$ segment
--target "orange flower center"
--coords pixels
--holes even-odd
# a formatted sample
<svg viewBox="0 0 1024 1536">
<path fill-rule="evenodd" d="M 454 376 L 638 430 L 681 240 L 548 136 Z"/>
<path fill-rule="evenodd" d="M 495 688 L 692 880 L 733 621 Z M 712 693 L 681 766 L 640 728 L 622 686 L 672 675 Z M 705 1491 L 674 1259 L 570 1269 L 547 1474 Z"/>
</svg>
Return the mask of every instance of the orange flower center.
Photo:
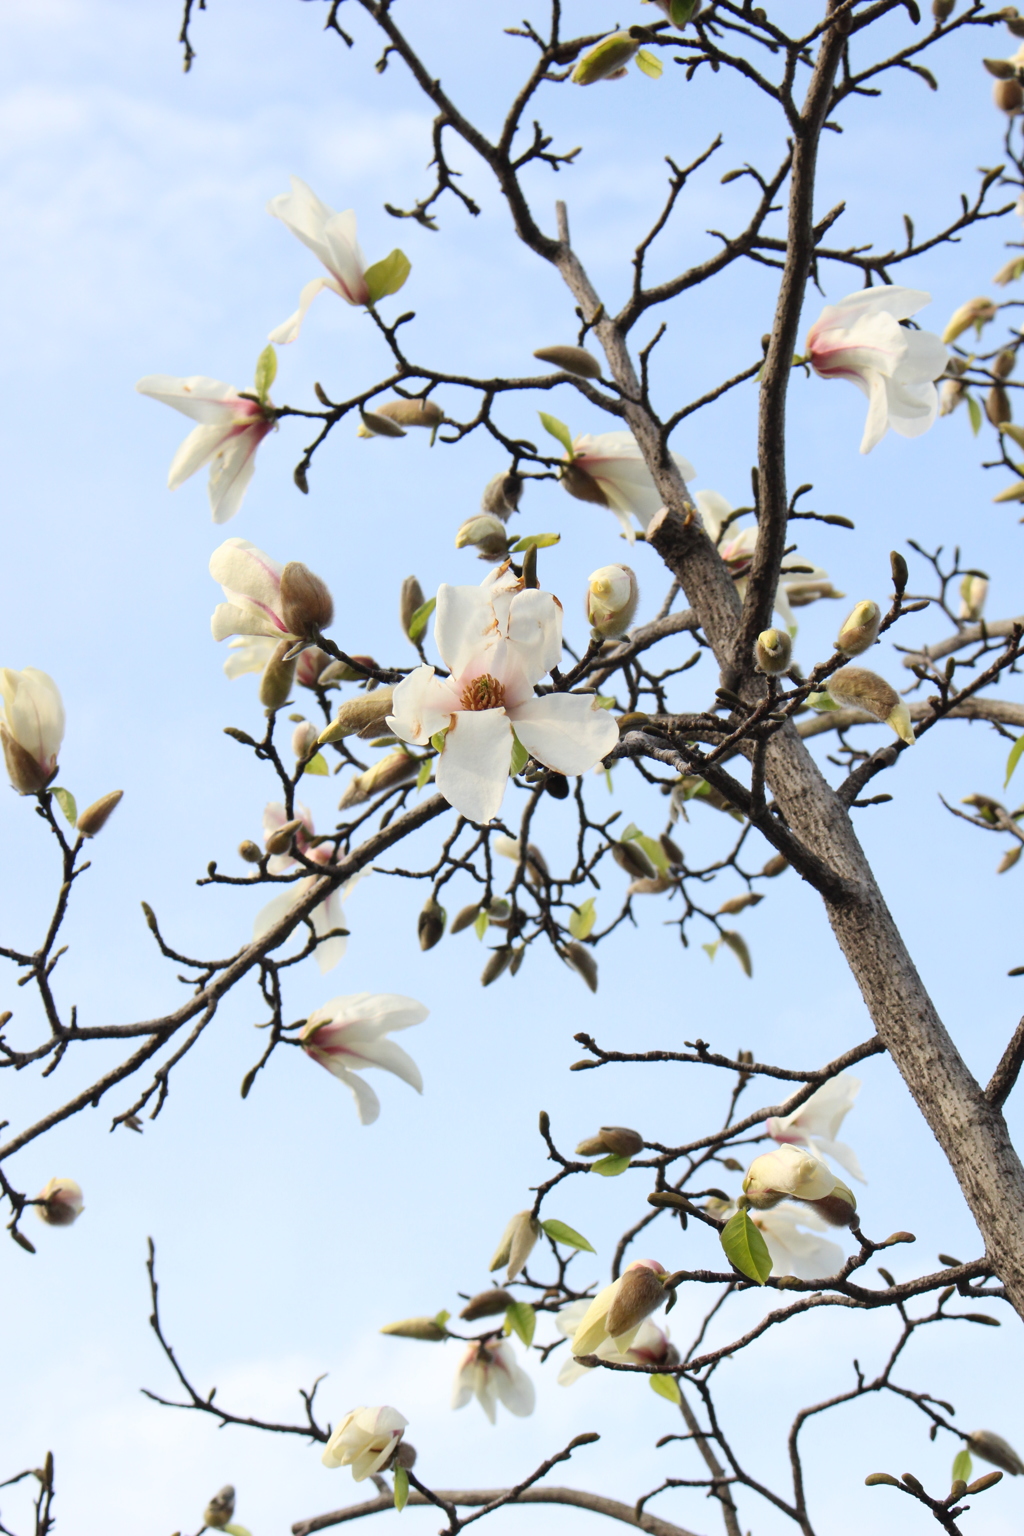
<svg viewBox="0 0 1024 1536">
<path fill-rule="evenodd" d="M 468 684 L 462 691 L 461 700 L 462 709 L 470 711 L 480 711 L 503 707 L 505 700 L 505 692 L 503 684 L 489 674 L 483 674 Z"/>
</svg>

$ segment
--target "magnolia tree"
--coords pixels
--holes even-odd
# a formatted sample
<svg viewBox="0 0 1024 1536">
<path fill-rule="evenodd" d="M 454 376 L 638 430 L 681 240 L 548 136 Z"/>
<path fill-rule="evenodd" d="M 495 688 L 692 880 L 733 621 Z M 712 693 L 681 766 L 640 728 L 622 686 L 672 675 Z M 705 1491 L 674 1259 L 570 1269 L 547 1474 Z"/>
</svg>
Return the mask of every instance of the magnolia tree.
<svg viewBox="0 0 1024 1536">
<path fill-rule="evenodd" d="M 419 1067 L 394 1037 L 427 1019 L 420 1000 L 386 991 L 335 996 L 298 1020 L 288 998 L 293 968 L 318 966 L 326 994 L 345 951 L 347 895 L 375 865 L 419 890 L 418 942 L 425 952 L 471 926 L 488 944 L 481 985 L 505 988 L 545 945 L 596 993 L 602 943 L 646 907 L 713 956 L 721 945 L 751 974 L 741 917 L 785 871 L 817 893 L 876 1030 L 831 1060 L 789 1064 L 721 1054 L 700 1038 L 628 1052 L 581 1032 L 576 1072 L 684 1063 L 707 1079 L 708 1122 L 680 1146 L 609 1124 L 574 1146 L 542 1112 L 534 1182 L 502 1234 L 480 1225 L 493 1285 L 452 1273 L 452 1311 L 380 1323 L 410 1349 L 459 1340 L 452 1404 L 529 1416 L 536 1396 L 600 1371 L 640 1375 L 679 1413 L 670 1477 L 658 1465 L 620 1501 L 548 1478 L 595 1434 L 580 1433 L 506 1488 L 438 1488 L 401 1404 L 354 1405 L 335 1426 L 323 1420 L 310 1389 L 299 1422 L 267 1423 L 200 1390 L 163 1329 L 151 1251 L 152 1324 L 188 1409 L 220 1423 L 304 1438 L 376 1495 L 293 1524 L 298 1536 L 409 1504 L 431 1504 L 450 1536 L 505 1505 L 572 1505 L 662 1536 L 757 1527 L 764 1514 L 813 1536 L 800 1444 L 805 1424 L 873 1394 L 894 1394 L 951 1448 L 950 1483 L 844 1459 L 832 1478 L 877 1485 L 915 1527 L 962 1531 L 978 1497 L 1024 1468 L 997 1421 L 966 1431 L 949 1404 L 903 1382 L 902 1355 L 919 1328 L 1024 1314 L 1024 1172 L 1002 1113 L 1024 1059 L 1022 1022 L 986 1085 L 973 1076 L 930 999 L 857 838 L 855 811 L 885 802 L 905 751 L 986 721 L 994 775 L 1011 779 L 1024 743 L 1024 706 L 1006 696 L 1024 647 L 1024 619 L 986 613 L 987 574 L 938 549 L 888 553 L 894 525 L 867 508 L 859 529 L 879 572 L 873 592 L 844 596 L 803 548 L 801 521 L 853 528 L 844 515 L 809 510 L 787 474 L 787 395 L 792 378 L 856 385 L 867 402 L 860 444 L 835 430 L 834 456 L 871 453 L 888 432 L 916 439 L 959 408 L 987 438 L 996 503 L 1024 502 L 1024 429 L 1013 422 L 1019 300 L 979 297 L 929 321 L 930 293 L 900 284 L 900 268 L 953 241 L 973 242 L 982 271 L 1004 243 L 1011 255 L 993 281 L 1011 292 L 1024 273 L 1015 203 L 1024 203 L 1024 45 L 1024 17 L 951 0 L 832 0 L 798 9 L 732 0 L 658 0 L 623 20 L 588 7 L 584 35 L 569 32 L 560 2 L 494 39 L 522 61 L 522 82 L 496 135 L 477 127 L 390 0 L 332 0 L 325 27 L 351 49 L 344 67 L 406 71 L 433 111 L 432 180 L 414 207 L 386 209 L 454 241 L 458 217 L 480 211 L 458 178 L 469 161 L 492 177 L 518 241 L 567 285 L 579 330 L 535 351 L 540 368 L 519 378 L 441 372 L 414 356 L 414 316 L 400 308 L 411 264 L 401 250 L 363 257 L 354 210 L 337 212 L 297 175 L 267 211 L 309 250 L 309 281 L 260 354 L 252 386 L 151 374 L 137 388 L 195 423 L 170 464 L 170 488 L 207 469 L 213 521 L 240 526 L 263 438 L 296 433 L 295 486 L 304 493 L 336 429 L 397 441 L 418 428 L 444 453 L 473 435 L 490 439 L 495 472 L 454 538 L 487 565 L 480 583 L 403 581 L 395 655 L 350 654 L 335 640 L 334 577 L 293 559 L 291 522 L 269 554 L 235 533 L 213 548 L 209 573 L 224 593 L 211 618 L 228 677 L 258 676 L 246 727 L 227 731 L 267 775 L 262 845 L 245 839 L 231 873 L 211 863 L 202 884 L 267 888 L 251 938 L 226 959 L 183 954 L 148 906 L 144 914 L 160 954 L 187 970 L 188 1000 L 137 1022 L 81 1024 L 57 985 L 63 924 L 121 790 L 80 811 L 58 780 L 66 716 L 58 681 L 32 667 L 0 671 L 6 772 L 60 853 L 53 917 L 36 944 L 0 950 L 42 1005 L 34 1016 L 5 1011 L 1 1066 L 53 1075 L 53 1104 L 35 1123 L 10 1125 L 0 1151 L 0 1182 L 14 1242 L 33 1253 L 28 1215 L 68 1227 L 84 1213 L 76 1180 L 56 1177 L 32 1196 L 11 1161 L 90 1104 L 116 1102 L 113 1127 L 137 1130 L 163 1108 L 171 1077 L 237 987 L 255 987 L 266 1013 L 265 1046 L 240 1086 L 244 1098 L 282 1050 L 295 1046 L 350 1089 L 363 1125 L 382 1112 L 366 1069 L 381 1068 L 421 1092 Z M 627 301 L 613 314 L 574 250 L 565 202 L 535 207 L 525 189 L 537 168 L 571 173 L 580 150 L 559 145 L 539 120 L 553 92 L 607 91 L 630 70 L 673 92 L 699 72 L 738 83 L 771 105 L 777 140 L 721 181 L 745 178 L 746 216 L 694 266 L 654 283 L 647 264 L 722 140 L 694 125 L 691 163 L 669 163 L 663 208 L 633 252 Z M 815 197 L 819 145 L 852 103 L 909 70 L 927 86 L 951 36 L 969 37 L 994 81 L 993 141 L 1004 145 L 950 221 L 884 253 Z M 978 1252 L 898 1282 L 878 1259 L 914 1234 L 878 1231 L 856 1152 L 839 1137 L 859 1090 L 856 1064 L 887 1052 L 950 1166 L 979 1233 Z M 891 1320 L 889 1358 L 771 1429 L 785 1452 L 769 1485 L 718 1406 L 721 1366 L 758 1377 L 761 1340 L 822 1307 L 854 1351 L 862 1313 Z M 713 309 L 723 275 L 755 262 L 776 284 L 771 331 L 749 335 L 749 365 L 690 400 L 664 399 L 658 361 L 673 344 L 674 301 L 700 286 Z M 663 562 L 664 600 L 641 607 L 630 556 L 576 575 L 576 591 L 547 591 L 544 556 L 558 534 L 518 534 L 539 480 L 553 482 Z M 300 347 L 321 292 L 361 311 L 391 358 L 385 373 L 340 400 L 318 381 L 301 405 L 273 402 L 278 346 Z M 735 449 L 752 471 L 749 505 L 689 487 L 701 413 L 740 390 L 758 392 L 758 438 Z M 635 1210 L 618 1240 L 571 1226 L 575 1180 L 629 1175 Z M 976 793 L 948 812 L 1002 838 L 1002 873 L 1020 858 L 1024 810 Z M 556 388 L 592 430 L 581 435 L 543 408 L 534 442 L 507 425 L 516 396 L 540 408 Z M 801 608 L 839 599 L 833 649 L 804 655 L 797 632 Z M 338 818 L 317 827 L 303 801 L 304 779 L 342 773 Z M 719 844 L 711 862 L 687 858 L 685 822 L 712 813 Z M 100 1046 L 103 1068 L 67 1099 L 55 1069 Z M 35 1536 L 51 1529 L 54 1473 L 52 1457 L 35 1472 Z M 210 1499 L 203 1525 L 243 1535 L 230 1485 Z M 681 1296 L 699 1301 L 700 1327 L 671 1339 L 668 1314 Z M 594 1238 L 614 1257 L 603 1289 L 580 1269 Z M 643 830 L 615 807 L 625 775 L 640 786 Z M 919 612 L 935 627 L 928 645 L 901 645 L 903 618 Z M 588 639 L 574 651 L 563 629 L 584 594 Z M 186 0 L 181 37 L 189 70 L 197 18 Z M 563 823 L 558 862 L 536 829 Z M 669 1489 L 682 1525 L 650 1508 Z M 742 893 L 719 899 L 720 875 Z"/>
</svg>

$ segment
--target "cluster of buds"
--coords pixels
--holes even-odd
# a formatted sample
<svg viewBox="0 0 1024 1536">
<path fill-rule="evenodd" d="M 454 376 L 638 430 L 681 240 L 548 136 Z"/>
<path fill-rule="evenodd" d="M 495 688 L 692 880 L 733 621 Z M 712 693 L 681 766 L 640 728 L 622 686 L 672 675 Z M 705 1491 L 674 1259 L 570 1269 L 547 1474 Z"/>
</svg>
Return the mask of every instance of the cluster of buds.
<svg viewBox="0 0 1024 1536">
<path fill-rule="evenodd" d="M 810 1152 L 791 1143 L 786 1143 L 773 1152 L 763 1154 L 753 1161 L 744 1179 L 742 1204 L 757 1211 L 768 1211 L 788 1198 L 805 1203 L 832 1226 L 851 1226 L 856 1218 L 856 1200 L 851 1190 L 834 1176 L 829 1168 Z"/>
<path fill-rule="evenodd" d="M 444 421 L 443 409 L 431 399 L 408 399 L 400 398 L 373 405 L 373 410 L 363 410 L 357 435 L 361 437 L 386 436 L 401 437 L 406 435 L 405 428 L 420 427 L 435 431 Z"/>
<path fill-rule="evenodd" d="M 1018 50 L 1017 54 L 1008 59 L 984 58 L 983 62 L 985 69 L 994 77 L 993 100 L 996 107 L 1010 116 L 1017 115 L 1024 107 L 1024 86 L 1021 82 L 1020 70 L 1024 60 L 1024 50 Z"/>
</svg>

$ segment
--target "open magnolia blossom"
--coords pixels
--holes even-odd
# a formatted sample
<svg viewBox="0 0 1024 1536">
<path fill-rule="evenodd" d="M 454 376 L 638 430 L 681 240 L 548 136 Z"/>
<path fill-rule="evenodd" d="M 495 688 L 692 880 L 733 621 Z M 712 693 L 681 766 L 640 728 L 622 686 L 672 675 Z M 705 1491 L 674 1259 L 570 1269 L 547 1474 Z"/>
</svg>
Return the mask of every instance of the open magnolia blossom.
<svg viewBox="0 0 1024 1536">
<path fill-rule="evenodd" d="M 35 668 L 26 668 L 20 671 L 3 667 L 0 671 L 0 693 L 3 703 L 3 713 L 0 717 L 0 740 L 10 781 L 19 794 L 37 794 L 47 787 L 56 775 L 58 755 L 65 729 L 65 713 L 58 687 L 49 675 Z"/>
<path fill-rule="evenodd" d="M 737 532 L 733 522 L 721 531 L 735 509 L 724 497 L 714 490 L 702 490 L 693 494 L 703 526 L 729 568 L 741 599 L 745 597 L 757 536 L 756 524 Z M 806 605 L 821 598 L 842 598 L 844 594 L 834 589 L 825 570 L 812 565 L 801 555 L 794 553 L 783 557 L 774 606 L 793 636 L 798 629 L 792 608 Z"/>
<path fill-rule="evenodd" d="M 669 1341 L 669 1331 L 645 1320 L 636 1332 L 632 1345 L 624 1351 L 617 1350 L 614 1340 L 608 1338 L 592 1352 L 600 1359 L 619 1364 L 644 1364 L 671 1370 L 678 1362 L 678 1353 Z M 573 1339 L 591 1303 L 585 1298 L 560 1310 L 555 1319 L 557 1329 L 566 1338 Z M 568 1386 L 595 1369 L 570 1356 L 563 1364 L 557 1377 L 558 1385 Z"/>
<path fill-rule="evenodd" d="M 576 498 L 609 508 L 614 513 L 630 543 L 636 541 L 632 516 L 644 531 L 663 504 L 636 440 L 630 432 L 618 431 L 598 435 L 584 434 L 575 439 L 562 471 L 561 480 L 565 489 Z M 682 455 L 672 454 L 673 459 L 684 481 L 693 480 L 695 473 L 693 466 Z"/>
<path fill-rule="evenodd" d="M 167 486 L 172 491 L 209 462 L 208 494 L 214 522 L 223 523 L 233 517 L 240 507 L 254 472 L 256 450 L 265 436 L 274 428 L 274 417 L 270 403 L 243 396 L 231 385 L 201 376 L 180 378 L 164 375 L 146 376 L 136 384 L 137 391 L 171 406 L 199 423 L 181 444 L 171 464 Z"/>
<path fill-rule="evenodd" d="M 422 1023 L 430 1012 L 424 1005 L 410 998 L 394 994 L 370 994 L 365 992 L 336 998 L 310 1015 L 298 1036 L 306 1053 L 349 1087 L 353 1094 L 361 1123 L 365 1125 L 377 1120 L 381 1106 L 376 1094 L 358 1073 L 366 1068 L 375 1067 L 390 1071 L 422 1094 L 422 1077 L 416 1064 L 406 1052 L 385 1037 L 390 1033 Z"/>
<path fill-rule="evenodd" d="M 212 636 L 217 642 L 233 635 L 270 637 L 276 641 L 293 637 L 287 626 L 282 612 L 281 577 L 284 567 L 247 540 L 233 537 L 223 543 L 212 554 L 209 564 L 210 574 L 222 587 L 227 602 L 217 605 L 211 620 Z"/>
<path fill-rule="evenodd" d="M 849 1146 L 835 1140 L 843 1120 L 853 1104 L 861 1087 L 860 1080 L 847 1073 L 843 1073 L 819 1087 L 802 1106 L 787 1117 L 769 1117 L 765 1126 L 768 1135 L 777 1143 L 803 1146 L 833 1158 L 860 1182 L 866 1182 L 856 1155 Z"/>
<path fill-rule="evenodd" d="M 615 746 L 619 727 L 591 694 L 553 693 L 537 698 L 533 685 L 560 662 L 562 651 L 562 608 L 554 595 L 502 579 L 479 586 L 439 587 L 433 638 L 451 676 L 441 680 L 431 665 L 417 668 L 395 688 L 388 726 L 401 740 L 425 746 L 438 734 L 446 732 L 436 770 L 437 789 L 461 814 L 476 822 L 488 823 L 500 809 L 510 769 L 515 740 L 544 766 L 567 775 L 585 774 Z"/>
<path fill-rule="evenodd" d="M 362 1481 L 378 1472 L 387 1465 L 401 1440 L 408 1421 L 394 1407 L 358 1407 L 346 1415 L 333 1431 L 322 1455 L 322 1464 L 333 1469 L 349 1465 L 355 1481 Z"/>
<path fill-rule="evenodd" d="M 64 1226 L 71 1225 L 84 1210 L 83 1192 L 75 1180 L 67 1178 L 51 1178 L 36 1198 L 46 1203 L 34 1206 L 38 1217 L 49 1225 Z"/>
<path fill-rule="evenodd" d="M 861 290 L 824 309 L 807 336 L 807 357 L 819 377 L 849 379 L 868 397 L 869 407 L 860 452 L 867 453 L 880 441 L 890 427 L 902 437 L 920 436 L 932 426 L 938 413 L 938 395 L 935 384 L 947 367 L 948 355 L 941 339 L 933 333 L 910 329 L 900 324 L 932 301 L 929 293 L 896 286 L 883 286 Z"/>
<path fill-rule="evenodd" d="M 325 974 L 336 966 L 345 954 L 347 940 L 345 934 L 336 931 L 345 927 L 344 901 L 359 882 L 370 871 L 366 870 L 352 877 L 343 887 L 331 891 L 311 912 L 310 919 L 318 939 L 315 955 L 321 974 Z M 283 918 L 311 887 L 317 876 L 308 876 L 274 898 L 259 911 L 254 921 L 253 940 L 258 940 Z M 297 805 L 294 810 L 306 829 L 298 829 L 294 842 L 299 851 L 313 863 L 324 865 L 331 863 L 335 845 L 327 843 L 311 847 L 307 839 L 315 835 L 311 812 L 305 806 Z M 287 821 L 284 804 L 272 802 L 265 807 L 263 819 L 265 841 Z M 286 853 L 273 856 L 268 862 L 269 873 L 281 873 L 298 863 L 293 855 Z"/>
<path fill-rule="evenodd" d="M 641 1260 L 630 1264 L 621 1276 L 597 1294 L 581 1318 L 571 1343 L 572 1356 L 585 1356 L 596 1353 L 608 1341 L 616 1351 L 623 1353 L 631 1347 L 642 1322 L 667 1299 L 661 1278 L 666 1272 L 661 1264 L 654 1260 Z"/>
<path fill-rule="evenodd" d="M 496 1423 L 496 1404 L 499 1399 L 513 1415 L 523 1417 L 532 1414 L 535 1404 L 535 1388 L 531 1379 L 518 1363 L 511 1343 L 505 1340 L 471 1343 L 464 1354 L 457 1371 L 453 1388 L 452 1409 L 461 1409 L 475 1394 L 491 1424 Z"/>
</svg>

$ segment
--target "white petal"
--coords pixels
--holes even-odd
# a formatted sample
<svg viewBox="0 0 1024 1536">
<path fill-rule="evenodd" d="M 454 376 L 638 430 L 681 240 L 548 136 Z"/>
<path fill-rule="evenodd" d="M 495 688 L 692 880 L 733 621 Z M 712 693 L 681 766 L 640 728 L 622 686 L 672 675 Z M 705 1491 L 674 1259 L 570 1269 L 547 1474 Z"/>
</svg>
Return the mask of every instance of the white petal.
<svg viewBox="0 0 1024 1536">
<path fill-rule="evenodd" d="M 334 891 L 310 913 L 315 934 L 320 935 L 345 926 L 345 918 L 339 893 Z M 343 935 L 337 935 L 317 945 L 315 956 L 321 974 L 325 974 L 338 964 L 346 952 L 347 938 Z"/>
<path fill-rule="evenodd" d="M 275 644 L 285 637 L 279 622 L 271 616 L 262 614 L 251 606 L 241 607 L 231 603 L 222 603 L 217 606 L 211 618 L 211 630 L 214 640 L 219 641 L 230 636 L 259 637 L 274 638 Z"/>
<path fill-rule="evenodd" d="M 359 1054 L 366 1062 L 367 1066 L 374 1066 L 388 1071 L 397 1076 L 418 1092 L 422 1094 L 423 1085 L 421 1073 L 415 1061 L 397 1044 L 385 1037 L 363 1045 L 359 1050 Z"/>
<path fill-rule="evenodd" d="M 867 379 L 869 394 L 869 407 L 863 436 L 860 446 L 860 454 L 867 454 L 884 436 L 889 426 L 888 411 L 888 393 L 886 387 L 886 380 L 880 372 L 872 371 Z"/>
<path fill-rule="evenodd" d="M 825 1137 L 815 1135 L 812 1139 L 816 1150 L 832 1158 L 842 1166 L 854 1177 L 863 1184 L 867 1182 L 855 1153 L 847 1144 L 837 1142 Z"/>
<path fill-rule="evenodd" d="M 294 889 L 290 889 L 274 898 L 257 913 L 253 926 L 253 939 L 255 943 L 272 929 L 280 920 L 284 918 L 296 901 Z"/>
<path fill-rule="evenodd" d="M 342 1022 L 357 1025 L 361 1032 L 358 1038 L 369 1039 L 417 1025 L 428 1017 L 429 1011 L 423 1004 L 406 996 L 395 994 L 373 994 L 362 992 L 333 999 L 323 1007 L 309 1016 L 309 1023 Z"/>
<path fill-rule="evenodd" d="M 311 280 L 301 290 L 298 309 L 287 320 L 276 327 L 269 333 L 268 340 L 275 345 L 283 345 L 293 342 L 298 336 L 307 311 L 316 296 L 325 288 L 330 288 L 339 293 L 338 285 L 331 279 L 322 277 Z"/>
<path fill-rule="evenodd" d="M 202 424 L 218 423 L 232 419 L 237 406 L 238 394 L 234 387 L 223 382 L 202 376 L 180 378 L 164 375 L 150 375 L 140 380 L 136 386 L 137 391 L 169 405 Z"/>
<path fill-rule="evenodd" d="M 322 202 L 305 182 L 293 175 L 290 179 L 292 189 L 290 193 L 278 195 L 267 204 L 267 212 L 280 219 L 292 233 L 325 264 L 329 265 L 329 248 L 324 234 L 329 220 L 334 216 L 334 210 Z"/>
<path fill-rule="evenodd" d="M 506 1408 L 516 1416 L 529 1416 L 534 1410 L 536 1397 L 533 1381 L 511 1356 L 511 1351 L 507 1345 L 502 1348 L 500 1358 L 496 1360 L 493 1369 L 494 1385 L 498 1396 Z"/>
<path fill-rule="evenodd" d="M 907 331 L 907 349 L 902 362 L 893 379 L 900 383 L 933 382 L 941 376 L 947 366 L 949 355 L 945 346 L 936 334 L 924 331 Z"/>
<path fill-rule="evenodd" d="M 387 718 L 387 725 L 400 739 L 425 746 L 434 734 L 446 728 L 452 714 L 458 707 L 458 701 L 449 684 L 435 677 L 435 669 L 431 666 L 420 666 L 399 683 L 394 690 L 391 713 Z"/>
<path fill-rule="evenodd" d="M 715 490 L 702 490 L 694 493 L 694 497 L 705 531 L 713 542 L 717 541 L 722 525 L 734 510 L 733 505 Z"/>
<path fill-rule="evenodd" d="M 208 493 L 214 522 L 220 524 L 230 520 L 239 509 L 254 472 L 256 450 L 266 431 L 251 427 L 235 435 L 221 446 L 214 455 L 209 474 Z"/>
<path fill-rule="evenodd" d="M 49 675 L 39 669 L 28 667 L 19 672 L 12 669 L 0 669 L 0 690 L 3 696 L 8 726 L 15 739 L 43 767 L 48 769 L 55 760 L 61 745 L 66 723 L 64 707 L 57 685 Z"/>
<path fill-rule="evenodd" d="M 500 809 L 510 769 L 512 742 L 512 727 L 503 708 L 483 711 L 461 711 L 453 717 L 436 770 L 437 789 L 453 807 L 470 820 L 483 823 L 489 822 Z"/>
<path fill-rule="evenodd" d="M 341 295 L 349 304 L 364 305 L 370 297 L 364 276 L 365 262 L 356 237 L 357 220 L 353 209 L 333 214 L 326 224 L 324 233 L 329 255 L 326 264 L 338 281 Z"/>
<path fill-rule="evenodd" d="M 567 1386 L 572 1384 L 581 1377 L 588 1374 L 592 1368 L 580 1363 L 570 1355 L 563 1363 L 556 1379 L 559 1386 Z"/>
<path fill-rule="evenodd" d="M 497 625 L 488 590 L 477 586 L 456 586 L 442 584 L 438 590 L 434 632 L 435 644 L 449 670 L 457 678 L 484 650 L 493 646 L 499 638 Z"/>
<path fill-rule="evenodd" d="M 897 320 L 908 319 L 931 302 L 932 294 L 895 285 L 885 285 L 857 291 L 846 296 L 823 313 L 838 317 L 838 322 L 846 326 L 852 325 L 857 319 L 885 313 Z"/>
<path fill-rule="evenodd" d="M 223 671 L 230 681 L 248 673 L 262 672 L 277 646 L 277 641 L 269 636 L 236 637 L 229 645 L 229 653 L 223 665 Z"/>
<path fill-rule="evenodd" d="M 380 1115 L 380 1102 L 375 1092 L 357 1072 L 350 1071 L 343 1066 L 332 1062 L 327 1068 L 350 1089 L 354 1097 L 360 1122 L 364 1125 L 372 1124 Z"/>
<path fill-rule="evenodd" d="M 224 615 L 219 624 L 215 613 L 214 620 L 215 639 L 226 633 L 279 634 L 283 637 L 287 632 L 280 616 L 280 582 L 282 567 L 248 540 L 233 538 L 225 541 L 214 551 L 209 564 L 210 573 L 222 586 L 229 605 L 247 611 L 250 615 L 250 626 L 243 630 L 223 631 L 223 624 L 230 616 Z"/>
<path fill-rule="evenodd" d="M 889 380 L 887 386 L 888 423 L 896 433 L 906 438 L 913 438 L 921 435 L 933 425 L 938 413 L 938 391 L 933 383 L 903 384 Z"/>
<path fill-rule="evenodd" d="M 516 669 L 530 688 L 562 660 L 562 611 L 560 603 L 552 594 L 535 589 L 527 589 L 515 595 L 510 604 L 506 633 Z"/>
<path fill-rule="evenodd" d="M 230 419 L 216 424 L 196 426 L 181 443 L 172 461 L 168 474 L 168 489 L 174 490 L 205 464 L 216 452 L 230 430 Z"/>
<path fill-rule="evenodd" d="M 517 736 L 527 750 L 546 766 L 567 775 L 586 773 L 612 750 L 618 739 L 618 726 L 608 711 L 596 707 L 595 696 L 561 693 L 535 698 L 509 711 Z"/>
</svg>

